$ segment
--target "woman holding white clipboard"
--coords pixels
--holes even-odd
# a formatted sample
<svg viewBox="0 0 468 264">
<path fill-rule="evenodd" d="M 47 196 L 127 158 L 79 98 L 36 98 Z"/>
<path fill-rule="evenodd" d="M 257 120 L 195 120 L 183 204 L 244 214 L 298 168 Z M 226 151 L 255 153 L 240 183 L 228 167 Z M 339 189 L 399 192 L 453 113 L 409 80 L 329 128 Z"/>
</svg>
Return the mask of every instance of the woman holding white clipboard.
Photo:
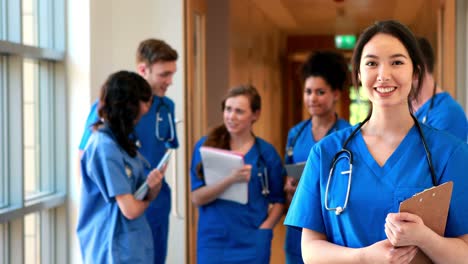
<svg viewBox="0 0 468 264">
<path fill-rule="evenodd" d="M 240 86 L 230 90 L 222 103 L 224 123 L 197 142 L 194 150 L 191 168 L 192 202 L 199 207 L 199 216 L 197 240 L 197 262 L 206 264 L 215 263 L 269 263 L 271 250 L 272 230 L 281 217 L 284 208 L 283 177 L 284 171 L 280 157 L 272 145 L 252 134 L 252 125 L 260 117 L 261 101 L 260 96 L 255 88 L 251 86 Z M 214 184 L 206 185 L 200 151 L 200 146 L 205 146 L 234 151 L 242 154 L 246 165 L 228 175 L 221 180 Z M 246 204 L 235 202 L 230 200 L 220 199 L 220 195 L 233 184 L 240 182 L 248 182 L 248 199 Z"/>
</svg>

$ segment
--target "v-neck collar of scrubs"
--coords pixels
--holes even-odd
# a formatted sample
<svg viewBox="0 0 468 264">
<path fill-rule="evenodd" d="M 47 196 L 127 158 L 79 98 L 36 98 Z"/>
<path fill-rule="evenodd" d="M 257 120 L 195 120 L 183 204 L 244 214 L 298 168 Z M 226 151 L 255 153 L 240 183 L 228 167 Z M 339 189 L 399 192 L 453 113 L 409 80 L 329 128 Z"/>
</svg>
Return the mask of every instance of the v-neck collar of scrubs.
<svg viewBox="0 0 468 264">
<path fill-rule="evenodd" d="M 384 166 L 380 166 L 376 161 L 368 149 L 360 130 L 356 136 L 358 151 L 363 158 L 366 164 L 372 171 L 376 176 L 383 177 L 389 174 L 401 158 L 406 156 L 405 154 L 410 151 L 415 147 L 418 147 L 420 142 L 419 135 L 417 129 L 415 125 L 413 126 L 406 135 L 395 150 L 385 162 Z"/>
<path fill-rule="evenodd" d="M 255 153 L 254 153 L 258 148 L 257 144 L 261 144 L 258 142 L 257 143 L 258 139 L 256 137 L 254 140 L 254 143 L 244 155 L 244 160 L 248 160 L 254 157 Z M 258 154 L 259 156 L 259 153 Z"/>
<path fill-rule="evenodd" d="M 325 137 L 338 130 L 338 124 L 340 120 L 340 119 L 336 113 L 335 114 L 335 120 L 333 124 L 324 136 Z M 312 129 L 312 119 L 309 119 L 309 123 L 305 129 L 307 129 L 309 132 L 309 136 L 313 143 L 314 145 L 322 139 L 316 140 L 315 141 L 314 135 Z"/>
</svg>

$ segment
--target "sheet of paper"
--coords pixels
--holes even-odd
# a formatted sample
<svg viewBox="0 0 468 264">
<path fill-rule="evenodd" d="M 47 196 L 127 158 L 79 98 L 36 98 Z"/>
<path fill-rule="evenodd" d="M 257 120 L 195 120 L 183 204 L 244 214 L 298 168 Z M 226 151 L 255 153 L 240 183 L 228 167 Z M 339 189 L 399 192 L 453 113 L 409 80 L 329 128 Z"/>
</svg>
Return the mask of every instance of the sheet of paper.
<svg viewBox="0 0 468 264">
<path fill-rule="evenodd" d="M 244 165 L 243 155 L 226 150 L 209 147 L 201 147 L 200 150 L 202 161 L 205 181 L 206 185 L 211 185 L 221 180 L 225 177 L 229 175 L 235 170 L 242 168 Z M 234 183 L 223 192 L 218 198 L 228 200 L 244 204 L 246 204 L 248 200 L 248 182 L 244 182 L 240 183 Z"/>
<path fill-rule="evenodd" d="M 306 162 L 299 162 L 301 163 L 290 164 L 286 164 L 285 167 L 288 176 L 292 177 L 297 180 L 298 180 L 301 178 Z"/>
</svg>

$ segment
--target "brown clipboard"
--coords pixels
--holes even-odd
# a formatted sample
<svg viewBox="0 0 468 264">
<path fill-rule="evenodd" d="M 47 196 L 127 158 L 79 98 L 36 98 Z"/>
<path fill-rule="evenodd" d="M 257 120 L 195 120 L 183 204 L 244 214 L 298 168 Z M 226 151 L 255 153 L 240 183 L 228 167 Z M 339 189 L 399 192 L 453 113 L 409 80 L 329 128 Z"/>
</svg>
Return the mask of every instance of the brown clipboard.
<svg viewBox="0 0 468 264">
<path fill-rule="evenodd" d="M 440 185 L 427 189 L 400 203 L 400 212 L 406 212 L 418 215 L 424 222 L 424 224 L 440 235 L 444 236 L 446 224 L 450 203 L 453 187 L 453 182 L 449 181 Z M 417 254 L 410 263 L 413 264 L 420 264 L 433 263 L 420 249 Z"/>
</svg>

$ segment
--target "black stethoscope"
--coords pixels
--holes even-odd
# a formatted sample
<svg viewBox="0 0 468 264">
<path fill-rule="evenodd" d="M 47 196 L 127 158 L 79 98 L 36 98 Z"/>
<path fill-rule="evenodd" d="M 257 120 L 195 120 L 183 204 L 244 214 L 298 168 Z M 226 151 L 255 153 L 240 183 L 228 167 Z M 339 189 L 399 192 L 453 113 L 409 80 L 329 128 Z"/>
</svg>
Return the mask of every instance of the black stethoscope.
<svg viewBox="0 0 468 264">
<path fill-rule="evenodd" d="M 267 196 L 270 192 L 269 187 L 268 176 L 268 172 L 266 164 L 266 162 L 263 157 L 260 145 L 258 142 L 257 138 L 255 138 L 255 147 L 256 147 L 259 154 L 259 156 L 256 163 L 257 171 L 258 169 L 257 176 L 259 177 L 262 189 L 261 191 L 262 195 Z"/>
<path fill-rule="evenodd" d="M 341 150 L 336 153 L 332 161 L 332 165 L 329 174 L 325 191 L 325 209 L 329 211 L 335 211 L 335 215 L 340 215 L 347 207 L 350 191 L 352 175 L 353 154 L 350 150 L 346 149 L 346 146 L 351 139 L 361 128 L 370 118 L 370 114 L 356 129 L 354 129 L 350 135 L 345 141 Z M 340 159 L 347 159 L 349 164 L 349 170 L 341 172 L 341 174 L 348 174 L 348 182 L 346 195 L 345 200 L 343 206 L 339 206 L 332 208 L 328 206 L 328 194 L 330 182 L 336 165 Z M 412 117 L 419 133 L 424 147 L 431 175 L 433 185 L 436 186 L 437 185 L 437 181 L 435 173 L 432 162 L 431 154 L 429 150 L 423 133 L 419 123 L 415 117 L 411 113 L 411 117 Z"/>
<path fill-rule="evenodd" d="M 175 131 L 173 121 L 172 115 L 168 105 L 164 102 L 163 98 L 159 97 L 159 103 L 156 109 L 156 116 L 155 131 L 155 135 L 158 140 L 163 141 L 169 142 L 174 140 L 175 135 Z M 160 124 L 161 122 L 165 122 L 160 113 L 161 109 L 161 107 L 165 108 L 167 112 L 167 120 L 169 127 L 169 137 L 164 137 L 164 133 L 161 137 Z"/>
<path fill-rule="evenodd" d="M 294 153 L 293 150 L 299 137 L 306 127 L 311 123 L 311 119 L 308 119 L 307 121 L 303 123 L 303 124 L 299 129 L 291 141 L 291 142 L 289 145 L 286 149 L 286 154 L 288 159 L 290 159 L 292 158 Z M 338 118 L 338 117 L 335 113 L 336 120 L 334 124 L 331 129 L 327 132 L 327 135 L 338 130 L 337 128 Z"/>
</svg>

